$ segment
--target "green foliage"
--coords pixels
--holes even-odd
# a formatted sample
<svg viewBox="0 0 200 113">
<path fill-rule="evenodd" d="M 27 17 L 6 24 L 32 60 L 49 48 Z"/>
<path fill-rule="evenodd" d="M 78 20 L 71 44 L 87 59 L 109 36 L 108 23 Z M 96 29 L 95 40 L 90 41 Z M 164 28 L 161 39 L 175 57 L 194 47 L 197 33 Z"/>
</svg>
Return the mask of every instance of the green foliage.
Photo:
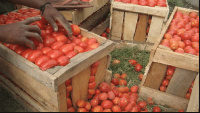
<svg viewBox="0 0 200 113">
<path fill-rule="evenodd" d="M 120 74 L 125 73 L 128 75 L 127 81 L 129 84 L 128 86 L 130 87 L 134 85 L 139 85 L 140 83 L 140 81 L 138 75 L 142 73 L 143 74 L 144 74 L 145 68 L 147 65 L 149 61 L 150 52 L 146 51 L 142 51 L 137 48 L 139 47 L 122 47 L 124 48 L 114 50 L 111 54 L 112 58 L 111 61 L 112 61 L 116 59 L 121 61 L 122 62 L 118 65 L 114 65 L 111 63 L 109 70 L 112 70 L 113 74 L 118 73 Z M 143 68 L 141 72 L 139 72 L 139 73 L 134 70 L 134 66 L 130 65 L 128 61 L 132 59 L 134 59 L 143 66 Z"/>
</svg>

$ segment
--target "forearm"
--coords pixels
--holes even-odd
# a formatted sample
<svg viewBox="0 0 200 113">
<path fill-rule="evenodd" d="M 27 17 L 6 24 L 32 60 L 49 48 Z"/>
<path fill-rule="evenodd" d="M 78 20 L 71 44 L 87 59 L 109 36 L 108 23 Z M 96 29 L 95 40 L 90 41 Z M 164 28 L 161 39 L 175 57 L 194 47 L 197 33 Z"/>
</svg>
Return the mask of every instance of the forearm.
<svg viewBox="0 0 200 113">
<path fill-rule="evenodd" d="M 40 9 L 41 6 L 47 2 L 44 0 L 7 0 L 10 2 L 16 4 L 24 5 L 30 7 L 38 9 Z"/>
</svg>

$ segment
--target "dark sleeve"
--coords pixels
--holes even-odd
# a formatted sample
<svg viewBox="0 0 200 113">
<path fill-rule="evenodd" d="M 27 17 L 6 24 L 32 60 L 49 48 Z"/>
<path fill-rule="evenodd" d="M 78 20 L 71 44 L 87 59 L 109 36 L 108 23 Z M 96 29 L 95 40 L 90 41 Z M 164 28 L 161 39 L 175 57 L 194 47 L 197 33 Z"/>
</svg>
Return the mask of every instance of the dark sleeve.
<svg viewBox="0 0 200 113">
<path fill-rule="evenodd" d="M 0 14 L 2 14 L 13 11 L 15 9 L 14 5 L 6 2 L 2 2 L 4 3 L 0 3 Z"/>
</svg>

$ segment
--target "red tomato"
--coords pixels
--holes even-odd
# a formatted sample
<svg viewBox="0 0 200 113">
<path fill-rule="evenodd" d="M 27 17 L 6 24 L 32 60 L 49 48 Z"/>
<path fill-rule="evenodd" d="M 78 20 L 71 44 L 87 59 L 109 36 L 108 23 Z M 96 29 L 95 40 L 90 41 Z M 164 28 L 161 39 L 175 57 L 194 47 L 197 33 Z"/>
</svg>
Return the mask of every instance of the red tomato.
<svg viewBox="0 0 200 113">
<path fill-rule="evenodd" d="M 41 55 L 43 56 L 39 56 L 35 61 L 35 63 L 37 66 L 41 66 L 41 64 L 51 59 L 47 56 L 45 55 Z"/>
<path fill-rule="evenodd" d="M 75 46 L 74 49 L 75 52 L 78 53 L 83 53 L 84 51 L 84 49 L 83 48 L 79 46 Z"/>
<path fill-rule="evenodd" d="M 77 55 L 78 54 L 74 51 L 68 51 L 70 52 L 66 53 L 66 56 L 70 59 Z"/>
<path fill-rule="evenodd" d="M 55 36 L 56 41 L 64 42 L 66 44 L 68 42 L 68 38 L 64 35 L 57 35 L 59 36 Z"/>
<path fill-rule="evenodd" d="M 106 93 L 110 91 L 111 91 L 111 86 L 108 84 L 104 82 L 99 85 L 99 89 L 103 92 L 107 92 Z"/>
<path fill-rule="evenodd" d="M 143 69 L 142 65 L 138 63 L 137 65 L 136 63 L 135 70 L 135 71 L 139 72 Z"/>
<path fill-rule="evenodd" d="M 103 107 L 101 106 L 96 106 L 90 111 L 95 112 L 102 112 L 103 111 Z"/>
<path fill-rule="evenodd" d="M 81 28 L 80 30 L 79 26 L 75 25 L 71 25 L 72 31 L 73 31 L 73 35 L 79 35 L 81 32 Z"/>
<path fill-rule="evenodd" d="M 88 88 L 90 89 L 94 89 L 96 86 L 96 82 L 92 82 L 94 83 L 89 83 L 88 87 L 89 86 Z"/>
<path fill-rule="evenodd" d="M 66 54 L 70 51 L 73 51 L 74 49 L 73 45 L 71 44 L 65 44 L 67 45 L 63 45 L 60 49 L 60 51 L 61 51 L 65 54 Z"/>
<path fill-rule="evenodd" d="M 113 112 L 122 112 L 122 111 L 121 107 L 117 106 L 113 106 L 112 109 Z"/>
<path fill-rule="evenodd" d="M 77 107 L 82 108 L 84 108 L 86 104 L 85 101 L 81 100 L 78 100 L 77 103 Z"/>
<path fill-rule="evenodd" d="M 132 87 L 131 87 L 130 91 L 133 93 L 137 93 L 139 88 L 138 86 L 134 86 Z"/>
<path fill-rule="evenodd" d="M 165 86 L 161 86 L 160 89 L 160 91 L 165 92 L 167 88 Z"/>
<path fill-rule="evenodd" d="M 98 100 L 96 99 L 94 99 L 90 101 L 91 106 L 94 107 L 98 105 Z"/>
<path fill-rule="evenodd" d="M 161 112 L 161 111 L 160 107 L 157 106 L 153 108 L 153 112 Z"/>
<path fill-rule="evenodd" d="M 61 56 L 57 59 L 57 63 L 58 62 L 60 66 L 65 66 L 70 63 L 69 58 L 65 56 Z"/>
<path fill-rule="evenodd" d="M 55 60 L 49 60 L 41 64 L 40 69 L 44 71 L 46 71 L 46 70 L 58 65 L 58 62 Z"/>
<path fill-rule="evenodd" d="M 38 50 L 34 50 L 34 51 L 30 53 L 27 59 L 28 60 L 32 62 L 36 62 L 35 61 L 39 56 L 43 55 L 42 51 Z"/>
<path fill-rule="evenodd" d="M 66 43 L 62 42 L 58 41 L 60 42 L 56 42 L 51 45 L 51 48 L 54 50 L 58 50 Z"/>
<path fill-rule="evenodd" d="M 56 60 L 57 59 L 64 54 L 58 50 L 53 50 L 51 51 L 46 55 L 52 59 Z"/>
<path fill-rule="evenodd" d="M 115 95 L 113 91 L 109 91 L 108 93 L 108 97 L 111 101 L 112 100 L 115 98 Z"/>
<path fill-rule="evenodd" d="M 42 48 L 41 52 L 42 50 L 43 54 L 47 55 L 51 50 L 52 52 L 52 49 L 48 47 L 44 47 L 46 48 Z"/>
<path fill-rule="evenodd" d="M 110 81 L 116 86 L 120 85 L 119 84 L 119 80 L 116 78 L 114 78 Z"/>
<path fill-rule="evenodd" d="M 97 39 L 93 38 L 91 38 L 87 40 L 87 44 L 90 45 L 93 43 L 97 43 Z"/>
<path fill-rule="evenodd" d="M 169 84 L 169 80 L 166 80 L 166 79 L 162 82 L 162 86 L 163 86 L 167 87 Z"/>
<path fill-rule="evenodd" d="M 139 105 L 141 109 L 143 109 L 147 107 L 147 103 L 145 101 L 141 101 L 137 103 L 139 104 L 137 105 Z"/>
<path fill-rule="evenodd" d="M 111 109 L 113 105 L 112 101 L 108 100 L 104 100 L 101 104 L 101 106 L 105 109 Z"/>
<path fill-rule="evenodd" d="M 132 59 L 133 60 L 129 60 L 129 63 L 134 66 L 137 64 L 137 61 Z"/>
<path fill-rule="evenodd" d="M 57 39 L 53 38 L 49 37 L 51 38 L 45 38 L 44 43 L 45 47 L 51 47 L 52 44 L 56 42 L 56 40 Z"/>
<path fill-rule="evenodd" d="M 103 101 L 103 100 L 107 100 L 108 98 L 108 94 L 106 93 L 102 93 L 100 94 L 99 95 L 99 99 Z"/>
<path fill-rule="evenodd" d="M 128 100 L 125 98 L 121 98 L 119 101 L 118 105 L 121 107 L 126 107 L 128 104 Z"/>
<path fill-rule="evenodd" d="M 27 59 L 30 53 L 34 52 L 33 51 L 32 49 L 28 49 L 24 51 L 23 51 L 21 55 L 23 57 Z"/>
<path fill-rule="evenodd" d="M 91 111 L 91 104 L 88 102 L 86 102 L 85 109 L 89 111 L 90 109 Z"/>
</svg>

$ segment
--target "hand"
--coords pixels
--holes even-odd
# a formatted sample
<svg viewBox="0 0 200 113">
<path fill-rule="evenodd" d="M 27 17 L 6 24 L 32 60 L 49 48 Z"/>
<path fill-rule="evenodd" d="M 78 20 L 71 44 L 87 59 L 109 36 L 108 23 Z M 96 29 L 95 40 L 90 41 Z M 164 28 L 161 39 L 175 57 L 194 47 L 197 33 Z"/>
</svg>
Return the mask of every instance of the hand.
<svg viewBox="0 0 200 113">
<path fill-rule="evenodd" d="M 41 19 L 41 17 L 32 17 L 34 18 L 30 18 L 24 21 L 23 21 L 16 23 L 5 25 L 1 25 L 0 28 L 0 40 L 5 43 L 16 44 L 26 44 L 32 48 L 33 49 L 35 49 L 35 47 L 34 43 L 30 40 L 28 39 L 30 38 L 34 38 L 38 40 L 40 42 L 42 42 L 42 39 L 40 35 L 41 33 L 41 31 L 37 25 L 30 25 L 30 24 L 35 22 L 36 21 L 42 20 Z"/>
<path fill-rule="evenodd" d="M 61 23 L 61 25 L 65 28 L 68 33 L 68 37 L 71 38 L 72 38 L 72 31 L 71 27 L 69 23 L 60 12 L 51 5 L 46 5 L 45 10 L 43 14 L 43 15 L 47 21 L 51 24 L 54 30 L 54 31 L 58 31 L 58 27 L 55 21 L 56 20 Z"/>
</svg>

